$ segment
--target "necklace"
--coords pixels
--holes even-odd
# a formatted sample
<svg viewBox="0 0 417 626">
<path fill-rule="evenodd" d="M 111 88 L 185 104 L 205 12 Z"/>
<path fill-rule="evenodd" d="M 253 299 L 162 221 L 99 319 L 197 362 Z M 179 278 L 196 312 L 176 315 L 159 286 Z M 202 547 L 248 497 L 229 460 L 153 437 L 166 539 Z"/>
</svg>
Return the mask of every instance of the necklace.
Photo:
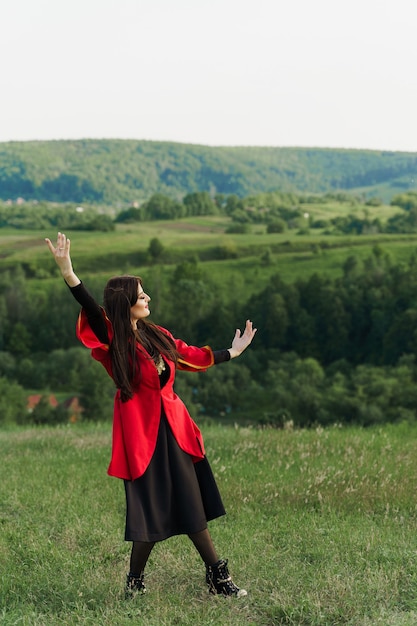
<svg viewBox="0 0 417 626">
<path fill-rule="evenodd" d="M 155 364 L 156 370 L 157 368 L 158 375 L 161 375 L 164 370 L 165 372 L 166 367 L 163 359 L 161 355 L 159 354 L 159 355 L 154 357 L 153 359 Z"/>
<path fill-rule="evenodd" d="M 139 336 L 139 333 L 136 334 L 137 339 L 149 354 L 154 363 L 159 376 L 166 370 L 166 366 L 164 361 L 160 353 L 156 351 L 152 344 L 146 336 L 142 337 Z"/>
</svg>

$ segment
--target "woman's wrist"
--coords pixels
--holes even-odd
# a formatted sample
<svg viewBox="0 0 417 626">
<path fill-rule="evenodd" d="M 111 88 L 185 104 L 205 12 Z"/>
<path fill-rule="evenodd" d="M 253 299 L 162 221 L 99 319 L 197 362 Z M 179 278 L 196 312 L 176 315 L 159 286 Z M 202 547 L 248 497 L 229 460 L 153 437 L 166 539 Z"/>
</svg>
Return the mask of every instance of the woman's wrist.
<svg viewBox="0 0 417 626">
<path fill-rule="evenodd" d="M 62 275 L 65 281 L 69 287 L 74 287 L 80 284 L 82 282 L 74 272 L 72 269 L 71 271 L 67 272 L 62 272 Z"/>
<path fill-rule="evenodd" d="M 232 359 L 238 357 L 240 354 L 240 352 L 234 348 L 232 347 L 230 348 L 228 348 L 228 350 L 230 354 L 230 358 Z"/>
</svg>

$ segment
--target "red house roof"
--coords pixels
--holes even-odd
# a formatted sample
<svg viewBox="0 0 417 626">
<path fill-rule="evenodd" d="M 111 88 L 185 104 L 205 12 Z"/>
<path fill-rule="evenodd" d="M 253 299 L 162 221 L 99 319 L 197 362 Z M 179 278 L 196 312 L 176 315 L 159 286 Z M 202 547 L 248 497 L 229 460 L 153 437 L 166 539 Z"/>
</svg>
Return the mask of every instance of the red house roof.
<svg viewBox="0 0 417 626">
<path fill-rule="evenodd" d="M 27 409 L 31 412 L 34 408 L 39 402 L 43 395 L 39 394 L 34 394 L 36 395 L 32 395 L 28 396 L 27 401 Z M 51 407 L 56 408 L 59 404 L 55 396 L 51 395 L 47 397 L 49 404 Z"/>
</svg>

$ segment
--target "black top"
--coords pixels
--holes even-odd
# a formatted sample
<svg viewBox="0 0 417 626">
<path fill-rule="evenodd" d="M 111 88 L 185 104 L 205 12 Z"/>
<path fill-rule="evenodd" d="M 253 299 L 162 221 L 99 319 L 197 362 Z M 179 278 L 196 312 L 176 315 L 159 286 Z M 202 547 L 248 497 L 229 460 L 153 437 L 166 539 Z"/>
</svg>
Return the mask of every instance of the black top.
<svg viewBox="0 0 417 626">
<path fill-rule="evenodd" d="M 74 287 L 69 287 L 73 296 L 82 307 L 84 309 L 90 326 L 97 338 L 104 344 L 108 344 L 109 342 L 106 323 L 103 317 L 101 308 L 85 287 L 81 281 L 80 284 Z M 221 350 L 213 351 L 214 363 L 217 364 L 230 360 L 230 353 L 227 349 Z"/>
</svg>

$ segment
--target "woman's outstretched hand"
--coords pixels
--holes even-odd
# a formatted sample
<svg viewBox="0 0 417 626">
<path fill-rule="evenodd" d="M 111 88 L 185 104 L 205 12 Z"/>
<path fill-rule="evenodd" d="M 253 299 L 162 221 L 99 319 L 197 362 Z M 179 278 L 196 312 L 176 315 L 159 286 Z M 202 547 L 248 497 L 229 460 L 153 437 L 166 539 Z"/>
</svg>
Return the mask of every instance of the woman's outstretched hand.
<svg viewBox="0 0 417 626">
<path fill-rule="evenodd" d="M 74 274 L 70 253 L 70 241 L 64 233 L 58 232 L 56 246 L 53 245 L 49 238 L 45 238 L 46 243 L 58 266 L 64 279 L 71 288 L 77 285 L 82 281 Z"/>
<path fill-rule="evenodd" d="M 238 356 L 249 346 L 253 339 L 257 330 L 256 328 L 253 328 L 253 323 L 247 319 L 243 335 L 238 328 L 233 339 L 231 348 L 228 349 L 230 353 L 231 358 L 234 358 Z"/>
</svg>

